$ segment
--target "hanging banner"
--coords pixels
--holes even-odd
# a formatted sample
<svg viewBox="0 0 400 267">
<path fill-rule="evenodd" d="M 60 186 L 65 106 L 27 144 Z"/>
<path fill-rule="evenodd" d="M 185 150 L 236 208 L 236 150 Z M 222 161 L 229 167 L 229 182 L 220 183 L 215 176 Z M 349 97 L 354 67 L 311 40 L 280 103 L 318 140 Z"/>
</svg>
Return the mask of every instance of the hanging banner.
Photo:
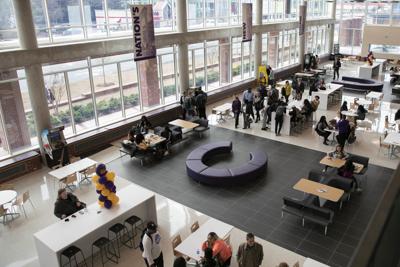
<svg viewBox="0 0 400 267">
<path fill-rule="evenodd" d="M 299 8 L 299 35 L 304 35 L 305 30 L 306 14 L 306 5 L 300 5 Z"/>
<path fill-rule="evenodd" d="M 243 3 L 242 6 L 242 32 L 243 30 L 242 42 L 247 42 L 252 40 L 252 4 L 250 3 Z"/>
<path fill-rule="evenodd" d="M 134 61 L 144 60 L 156 57 L 156 51 L 155 42 L 154 27 L 153 16 L 152 5 L 132 5 L 131 8 L 132 23 L 133 29 L 134 51 Z"/>
</svg>

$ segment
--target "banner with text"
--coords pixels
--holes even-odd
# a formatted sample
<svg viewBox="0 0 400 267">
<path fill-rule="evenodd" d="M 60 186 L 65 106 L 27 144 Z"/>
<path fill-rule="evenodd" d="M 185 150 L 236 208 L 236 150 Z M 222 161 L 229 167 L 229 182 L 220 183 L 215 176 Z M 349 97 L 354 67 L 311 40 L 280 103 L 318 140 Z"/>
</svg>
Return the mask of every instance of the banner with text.
<svg viewBox="0 0 400 267">
<path fill-rule="evenodd" d="M 154 29 L 153 14 L 152 5 L 132 5 L 131 10 L 133 30 L 134 50 L 134 61 L 144 60 L 156 57 L 156 53 L 155 40 Z"/>
<path fill-rule="evenodd" d="M 242 6 L 242 32 L 243 30 L 242 42 L 247 42 L 252 40 L 252 4 L 250 3 L 243 3 Z"/>
<path fill-rule="evenodd" d="M 306 5 L 300 5 L 299 8 L 299 35 L 304 35 L 305 30 L 306 14 Z"/>
</svg>

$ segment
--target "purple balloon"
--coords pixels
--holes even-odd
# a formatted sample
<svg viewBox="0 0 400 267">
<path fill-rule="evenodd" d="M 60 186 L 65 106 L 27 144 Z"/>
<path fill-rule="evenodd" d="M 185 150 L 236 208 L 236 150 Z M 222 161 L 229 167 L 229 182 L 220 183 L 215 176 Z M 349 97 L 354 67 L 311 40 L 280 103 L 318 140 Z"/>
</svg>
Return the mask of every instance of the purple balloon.
<svg viewBox="0 0 400 267">
<path fill-rule="evenodd" d="M 105 187 L 110 190 L 112 190 L 112 189 L 114 185 L 112 181 L 108 181 L 105 183 Z"/>
<path fill-rule="evenodd" d="M 97 195 L 98 194 L 101 194 L 101 190 L 96 190 Z"/>
<path fill-rule="evenodd" d="M 105 176 L 101 176 L 98 181 L 100 184 L 104 184 L 108 181 L 107 180 Z"/>
<path fill-rule="evenodd" d="M 107 199 L 107 200 L 104 201 L 104 207 L 107 207 L 105 208 L 110 209 L 112 205 L 112 202 L 111 201 Z"/>
<path fill-rule="evenodd" d="M 103 202 L 108 199 L 104 196 L 100 194 L 98 200 L 99 198 L 99 201 Z"/>
</svg>

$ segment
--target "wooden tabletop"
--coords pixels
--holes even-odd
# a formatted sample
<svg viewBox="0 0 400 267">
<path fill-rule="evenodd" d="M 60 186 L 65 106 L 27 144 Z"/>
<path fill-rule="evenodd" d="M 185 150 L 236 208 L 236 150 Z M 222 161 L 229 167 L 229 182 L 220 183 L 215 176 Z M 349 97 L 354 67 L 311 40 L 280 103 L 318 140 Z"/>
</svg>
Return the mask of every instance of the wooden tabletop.
<svg viewBox="0 0 400 267">
<path fill-rule="evenodd" d="M 188 121 L 186 121 L 181 119 L 177 119 L 173 121 L 168 122 L 170 123 L 169 124 L 183 128 L 188 129 L 192 129 L 198 126 L 199 126 L 199 124 Z"/>
<path fill-rule="evenodd" d="M 302 178 L 292 187 L 296 190 L 297 190 L 323 198 L 334 202 L 338 202 L 344 193 L 344 191 L 340 189 L 336 188 L 316 182 L 303 178 Z"/>
<path fill-rule="evenodd" d="M 160 143 L 161 143 L 167 139 L 163 137 L 155 134 L 146 134 L 145 136 L 145 140 L 150 146 L 154 146 Z"/>
<path fill-rule="evenodd" d="M 320 164 L 321 164 L 334 168 L 340 168 L 345 164 L 346 160 L 344 159 L 340 159 L 334 158 L 327 156 L 325 156 L 325 157 L 321 159 Z M 362 164 L 352 162 L 355 167 L 354 173 L 358 174 L 359 173 L 361 172 L 364 167 Z"/>
</svg>

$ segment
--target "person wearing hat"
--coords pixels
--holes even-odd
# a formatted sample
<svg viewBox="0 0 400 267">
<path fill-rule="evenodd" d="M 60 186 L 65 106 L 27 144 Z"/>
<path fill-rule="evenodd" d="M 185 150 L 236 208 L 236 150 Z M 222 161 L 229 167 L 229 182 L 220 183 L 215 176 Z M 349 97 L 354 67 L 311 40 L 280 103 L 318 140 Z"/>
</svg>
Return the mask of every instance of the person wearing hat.
<svg viewBox="0 0 400 267">
<path fill-rule="evenodd" d="M 150 221 L 147 225 L 146 232 L 143 237 L 142 241 L 143 247 L 143 253 L 142 255 L 145 261 L 147 267 L 162 267 L 164 266 L 162 250 L 161 249 L 161 245 L 160 243 L 161 237 L 158 231 L 157 230 L 157 226 L 154 222 Z"/>
</svg>

